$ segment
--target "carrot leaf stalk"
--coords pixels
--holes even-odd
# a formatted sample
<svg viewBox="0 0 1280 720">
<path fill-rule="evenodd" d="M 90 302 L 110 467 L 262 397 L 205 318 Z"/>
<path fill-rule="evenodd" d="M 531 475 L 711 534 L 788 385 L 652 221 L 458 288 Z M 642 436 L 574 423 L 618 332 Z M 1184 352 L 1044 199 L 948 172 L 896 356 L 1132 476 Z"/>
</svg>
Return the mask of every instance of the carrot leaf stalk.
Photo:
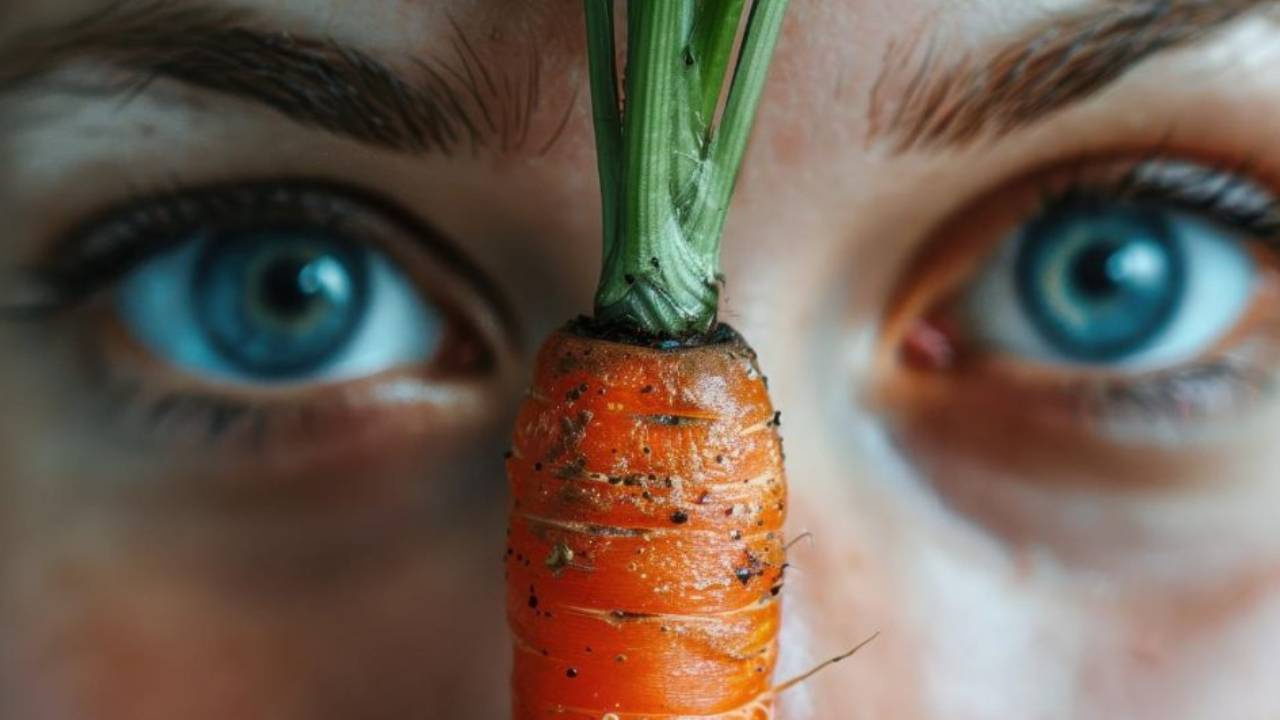
<svg viewBox="0 0 1280 720">
<path fill-rule="evenodd" d="M 585 0 L 595 131 L 603 207 L 604 264 L 595 302 L 595 319 L 644 335 L 679 338 L 708 332 L 716 323 L 720 281 L 720 241 L 731 197 L 789 0 L 631 0 L 627 5 L 627 51 L 624 92 L 620 101 L 613 0 Z M 742 38 L 735 57 L 735 40 Z M 720 103 L 727 80 L 728 93 Z"/>
</svg>

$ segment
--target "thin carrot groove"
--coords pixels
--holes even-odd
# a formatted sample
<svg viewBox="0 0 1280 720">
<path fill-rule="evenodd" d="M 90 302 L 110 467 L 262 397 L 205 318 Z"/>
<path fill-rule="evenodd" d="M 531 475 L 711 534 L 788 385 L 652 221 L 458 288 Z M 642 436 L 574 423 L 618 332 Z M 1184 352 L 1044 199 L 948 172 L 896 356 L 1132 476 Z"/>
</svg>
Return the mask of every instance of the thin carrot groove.
<svg viewBox="0 0 1280 720">
<path fill-rule="evenodd" d="M 632 528 L 616 526 L 598 525 L 539 517 L 523 514 L 519 515 L 534 525 L 540 525 L 573 533 L 599 537 L 646 537 L 657 531 L 651 528 Z"/>
<path fill-rule="evenodd" d="M 754 477 L 743 480 L 741 484 L 751 486 L 763 487 L 775 484 L 779 478 L 777 474 L 771 473 L 765 473 Z"/>
<path fill-rule="evenodd" d="M 567 612 L 586 617 L 603 620 L 615 625 L 631 622 L 639 622 L 660 623 L 670 621 L 676 621 L 690 623 L 715 623 L 724 619 L 757 612 L 776 600 L 772 597 L 737 608 L 722 611 L 694 615 L 688 614 L 662 613 L 651 614 L 631 613 L 615 610 L 604 610 L 589 608 L 568 606 L 564 608 Z"/>
<path fill-rule="evenodd" d="M 715 422 L 715 418 L 699 417 L 689 415 L 667 414 L 643 414 L 638 416 L 640 420 L 649 424 L 670 427 L 683 427 L 692 425 L 707 424 Z"/>
<path fill-rule="evenodd" d="M 593 714 L 589 709 L 566 707 L 558 709 L 556 717 L 572 718 L 576 720 L 583 718 L 594 720 L 769 720 L 772 716 L 769 704 L 753 702 L 739 711 L 729 714 L 701 715 L 677 714 L 656 714 L 652 713 L 634 714 L 607 713 L 603 715 Z"/>
<path fill-rule="evenodd" d="M 774 428 L 774 419 L 771 414 L 770 416 L 758 421 L 753 422 L 747 425 L 740 430 L 740 435 L 745 436 L 762 432 L 766 432 Z"/>
<path fill-rule="evenodd" d="M 638 538 L 648 540 L 656 538 L 679 538 L 692 544 L 699 541 L 706 543 L 721 540 L 723 535 L 714 531 L 691 529 L 679 529 L 659 527 L 632 527 L 592 524 L 559 520 L 515 512 L 513 516 L 524 520 L 530 525 L 586 536 L 595 537 Z M 775 531 L 761 531 L 757 532 L 733 534 L 729 538 L 735 542 L 774 541 Z"/>
</svg>

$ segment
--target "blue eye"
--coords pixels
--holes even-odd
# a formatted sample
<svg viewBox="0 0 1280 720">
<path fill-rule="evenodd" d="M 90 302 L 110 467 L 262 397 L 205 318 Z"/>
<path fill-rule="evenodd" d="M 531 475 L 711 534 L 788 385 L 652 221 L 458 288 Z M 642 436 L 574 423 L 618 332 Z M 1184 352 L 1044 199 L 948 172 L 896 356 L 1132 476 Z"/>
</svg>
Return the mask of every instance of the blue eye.
<svg viewBox="0 0 1280 720">
<path fill-rule="evenodd" d="M 246 373 L 264 377 L 287 376 L 312 372 L 332 360 L 347 344 L 364 319 L 368 306 L 369 261 L 366 253 L 327 236 L 312 237 L 299 233 L 245 233 L 205 245 L 195 265 L 190 297 L 196 321 L 213 346 L 228 361 Z"/>
<path fill-rule="evenodd" d="M 1195 357 L 1231 331 L 1246 312 L 1257 270 L 1240 236 L 1194 215 L 1151 203 L 1092 200 L 1062 203 L 1033 218 L 1009 238 L 969 293 L 968 310 L 972 324 L 983 339 L 1001 350 L 1049 362 L 1144 368 L 1169 366 Z"/>
<path fill-rule="evenodd" d="M 190 371 L 238 382 L 276 383 L 342 379 L 378 373 L 395 366 L 429 359 L 439 347 L 444 327 L 440 311 L 424 302 L 409 280 L 381 253 L 326 231 L 305 228 L 198 233 L 133 271 L 121 282 L 117 304 L 123 324 L 144 345 L 159 356 Z"/>
</svg>

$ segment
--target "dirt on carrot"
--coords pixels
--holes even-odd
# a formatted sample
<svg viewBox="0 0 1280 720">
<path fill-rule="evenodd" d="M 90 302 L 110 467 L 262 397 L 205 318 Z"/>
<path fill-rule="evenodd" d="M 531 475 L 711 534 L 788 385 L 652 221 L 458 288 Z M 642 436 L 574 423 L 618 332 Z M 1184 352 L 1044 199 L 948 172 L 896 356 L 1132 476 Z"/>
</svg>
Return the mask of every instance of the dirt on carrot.
<svg viewBox="0 0 1280 720">
<path fill-rule="evenodd" d="M 554 334 L 539 352 L 532 386 L 521 408 L 508 465 L 513 501 L 506 554 L 508 617 L 515 636 L 515 719 L 622 720 L 657 717 L 762 719 L 772 717 L 771 681 L 775 663 L 785 549 L 781 529 L 787 508 L 778 420 L 753 351 L 734 333 L 723 328 L 709 342 L 648 345 L 601 339 L 579 324 Z"/>
</svg>

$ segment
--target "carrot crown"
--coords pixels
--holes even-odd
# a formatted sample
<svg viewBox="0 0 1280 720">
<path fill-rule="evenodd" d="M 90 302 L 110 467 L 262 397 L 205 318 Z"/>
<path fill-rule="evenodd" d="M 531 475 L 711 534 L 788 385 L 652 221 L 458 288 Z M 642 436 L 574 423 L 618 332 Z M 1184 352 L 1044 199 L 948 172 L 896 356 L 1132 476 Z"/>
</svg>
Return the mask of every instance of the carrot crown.
<svg viewBox="0 0 1280 720">
<path fill-rule="evenodd" d="M 595 302 L 596 319 L 649 335 L 682 337 L 710 331 L 716 321 L 720 282 L 719 262 L 721 238 L 730 200 L 754 120 L 788 0 L 629 0 L 627 4 L 628 47 L 625 74 L 625 109 L 620 102 L 614 31 L 614 0 L 585 0 L 595 131 L 603 203 L 604 264 Z"/>
</svg>

